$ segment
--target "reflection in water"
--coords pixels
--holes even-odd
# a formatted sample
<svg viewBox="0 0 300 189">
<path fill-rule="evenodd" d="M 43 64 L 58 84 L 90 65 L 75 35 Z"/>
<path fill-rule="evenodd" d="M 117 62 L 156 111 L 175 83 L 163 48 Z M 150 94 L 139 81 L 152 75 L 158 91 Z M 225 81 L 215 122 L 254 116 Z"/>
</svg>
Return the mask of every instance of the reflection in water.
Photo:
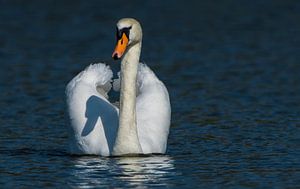
<svg viewBox="0 0 300 189">
<path fill-rule="evenodd" d="M 165 186 L 170 185 L 171 181 L 165 182 L 163 181 L 169 180 L 176 174 L 172 159 L 167 156 L 134 157 L 107 158 L 95 157 L 86 157 L 79 157 L 74 160 L 74 165 L 71 169 L 70 173 L 69 184 L 71 187 L 82 188 L 88 188 L 98 186 L 112 186 L 116 187 L 133 186 L 137 187 L 148 186 Z"/>
<path fill-rule="evenodd" d="M 170 157 L 164 156 L 155 156 L 153 157 L 131 157 L 121 158 L 117 160 L 118 165 L 121 170 L 122 174 L 119 178 L 126 182 L 130 183 L 132 185 L 142 186 L 144 182 L 145 183 L 152 183 L 156 185 L 159 185 L 164 186 L 164 182 L 161 181 L 166 180 L 167 180 L 169 176 L 175 174 L 174 165 L 173 166 L 173 161 Z"/>
</svg>

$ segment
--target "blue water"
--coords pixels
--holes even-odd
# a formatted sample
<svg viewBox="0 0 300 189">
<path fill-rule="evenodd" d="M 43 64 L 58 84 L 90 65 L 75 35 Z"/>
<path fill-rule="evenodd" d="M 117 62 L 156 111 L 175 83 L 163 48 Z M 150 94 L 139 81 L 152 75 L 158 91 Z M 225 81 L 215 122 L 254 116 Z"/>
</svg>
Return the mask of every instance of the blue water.
<svg viewBox="0 0 300 189">
<path fill-rule="evenodd" d="M 0 6 L 0 188 L 91 188 L 100 187 L 123 188 L 132 187 L 207 188 L 300 188 L 300 23 L 300 3 L 296 1 L 233 1 L 154 1 L 58 1 L 52 0 L 14 1 L 2 0 Z M 166 155 L 145 157 L 105 158 L 94 156 L 72 156 L 67 153 L 67 129 L 69 125 L 65 108 L 64 87 L 73 77 L 90 63 L 104 61 L 112 64 L 117 69 L 118 62 L 114 63 L 110 58 L 115 42 L 115 23 L 120 17 L 136 17 L 142 23 L 144 34 L 142 58 L 166 85 L 169 91 L 172 105 L 172 122 Z"/>
</svg>

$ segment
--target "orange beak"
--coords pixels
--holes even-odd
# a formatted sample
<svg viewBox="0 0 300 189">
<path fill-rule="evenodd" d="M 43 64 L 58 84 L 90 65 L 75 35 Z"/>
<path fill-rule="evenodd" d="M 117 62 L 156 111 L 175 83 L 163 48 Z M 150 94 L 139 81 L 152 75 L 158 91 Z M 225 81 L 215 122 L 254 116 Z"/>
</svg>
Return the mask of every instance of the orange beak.
<svg viewBox="0 0 300 189">
<path fill-rule="evenodd" d="M 114 51 L 112 55 L 113 59 L 115 59 L 116 60 L 121 58 L 125 51 L 126 50 L 129 39 L 128 38 L 125 34 L 126 33 L 123 33 L 121 38 L 119 39 L 118 40 Z"/>
</svg>

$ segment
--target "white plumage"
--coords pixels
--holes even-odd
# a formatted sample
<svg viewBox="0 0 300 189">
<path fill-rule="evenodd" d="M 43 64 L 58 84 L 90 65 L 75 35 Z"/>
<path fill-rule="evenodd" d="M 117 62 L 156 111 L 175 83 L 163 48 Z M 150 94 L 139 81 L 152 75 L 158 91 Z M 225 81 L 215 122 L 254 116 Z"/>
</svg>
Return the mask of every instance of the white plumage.
<svg viewBox="0 0 300 189">
<path fill-rule="evenodd" d="M 67 105 L 71 124 L 70 137 L 70 151 L 74 154 L 91 154 L 104 156 L 134 154 L 165 153 L 167 145 L 167 140 L 169 132 L 171 110 L 168 92 L 166 88 L 147 65 L 138 62 L 140 50 L 140 44 L 130 46 L 132 35 L 129 39 L 129 49 L 122 61 L 121 78 L 112 81 L 113 74 L 109 66 L 102 63 L 94 64 L 89 66 L 70 81 L 66 88 Z M 121 106 L 123 105 L 123 117 L 119 115 L 119 108 L 114 105 L 109 101 L 108 94 L 112 87 L 116 90 L 120 89 L 121 82 Z M 136 21 L 131 19 L 119 21 L 123 25 L 132 24 L 133 33 L 137 33 L 136 28 Z M 135 107 L 131 107 L 130 103 L 135 105 Z M 122 82 L 122 76 L 124 76 L 124 81 Z"/>
<path fill-rule="evenodd" d="M 119 109 L 107 100 L 107 95 L 111 87 L 112 75 L 111 69 L 106 64 L 98 63 L 89 66 L 70 81 L 66 89 L 67 102 L 70 120 L 71 120 L 71 134 L 70 149 L 72 154 L 92 154 L 106 156 L 111 155 L 118 128 L 119 120 Z M 138 68 L 137 83 L 138 94 L 136 103 L 137 121 L 138 137 L 144 154 L 153 153 L 165 153 L 166 149 L 168 133 L 169 133 L 170 117 L 171 112 L 168 92 L 164 85 L 146 65 L 140 63 Z M 116 85 L 119 81 L 115 79 L 114 84 Z"/>
<path fill-rule="evenodd" d="M 110 155 L 109 143 L 114 140 L 118 125 L 118 109 L 111 104 L 106 97 L 107 93 L 110 89 L 110 83 L 112 76 L 112 72 L 109 67 L 104 64 L 95 64 L 88 67 L 69 82 L 67 86 L 66 91 L 68 110 L 72 128 L 70 145 L 71 143 L 71 153 L 80 154 L 99 154 L 105 156 Z M 102 93 L 97 92 L 100 87 L 103 89 Z M 109 86 L 103 88 L 102 86 Z"/>
</svg>

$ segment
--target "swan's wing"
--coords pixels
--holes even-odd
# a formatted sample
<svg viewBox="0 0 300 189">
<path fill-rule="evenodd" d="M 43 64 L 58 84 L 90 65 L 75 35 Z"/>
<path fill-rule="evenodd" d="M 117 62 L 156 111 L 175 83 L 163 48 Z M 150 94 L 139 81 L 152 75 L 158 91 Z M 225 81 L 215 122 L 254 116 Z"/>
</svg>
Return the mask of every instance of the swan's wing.
<svg viewBox="0 0 300 189">
<path fill-rule="evenodd" d="M 109 66 L 102 63 L 98 63 L 96 64 L 92 64 L 90 65 L 72 79 L 68 84 L 66 88 L 66 93 L 67 97 L 74 92 L 74 91 L 78 86 L 79 85 L 85 85 L 90 87 L 97 90 L 101 96 L 107 99 L 108 99 L 107 93 L 110 91 L 111 87 L 111 82 L 113 75 L 112 71 Z"/>
<path fill-rule="evenodd" d="M 138 92 L 136 109 L 137 111 L 137 123 L 139 139 L 142 147 L 143 153 L 165 153 L 167 144 L 167 140 L 169 132 L 171 112 L 171 110 L 168 91 L 165 86 L 156 76 L 148 66 L 144 64 L 139 64 L 137 80 Z"/>
<path fill-rule="evenodd" d="M 71 152 L 79 154 L 96 154 L 105 156 L 110 155 L 113 145 L 118 125 L 118 109 L 109 102 L 107 94 L 111 88 L 111 80 L 113 75 L 109 66 L 100 63 L 88 66 L 85 70 L 81 72 L 70 81 L 66 88 L 66 92 L 68 111 L 71 123 L 70 138 L 72 139 L 71 144 Z"/>
</svg>

